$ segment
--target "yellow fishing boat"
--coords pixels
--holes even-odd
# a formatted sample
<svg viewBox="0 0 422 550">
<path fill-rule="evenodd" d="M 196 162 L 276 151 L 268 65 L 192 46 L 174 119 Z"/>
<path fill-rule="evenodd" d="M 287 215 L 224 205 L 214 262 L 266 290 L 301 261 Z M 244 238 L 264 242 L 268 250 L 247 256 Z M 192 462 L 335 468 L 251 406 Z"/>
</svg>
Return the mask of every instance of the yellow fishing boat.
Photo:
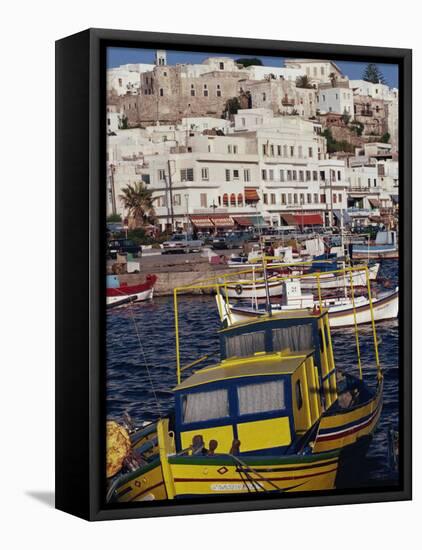
<svg viewBox="0 0 422 550">
<path fill-rule="evenodd" d="M 186 288 L 175 290 L 177 384 L 174 389 L 175 407 L 171 415 L 130 434 L 130 451 L 123 451 L 120 471 L 109 479 L 108 501 L 124 502 L 252 493 L 275 493 L 330 490 L 334 488 L 344 449 L 349 449 L 372 434 L 381 413 L 383 378 L 378 359 L 377 340 L 373 321 L 377 381 L 375 390 L 370 389 L 363 380 L 358 337 L 356 332 L 358 376 L 339 372 L 335 365 L 327 311 L 323 309 L 289 311 L 284 314 L 234 325 L 220 330 L 220 360 L 214 365 L 203 368 L 182 379 L 182 373 L 197 366 L 206 356 L 183 367 L 180 363 L 177 292 Z M 195 287 L 206 288 L 204 283 Z"/>
</svg>

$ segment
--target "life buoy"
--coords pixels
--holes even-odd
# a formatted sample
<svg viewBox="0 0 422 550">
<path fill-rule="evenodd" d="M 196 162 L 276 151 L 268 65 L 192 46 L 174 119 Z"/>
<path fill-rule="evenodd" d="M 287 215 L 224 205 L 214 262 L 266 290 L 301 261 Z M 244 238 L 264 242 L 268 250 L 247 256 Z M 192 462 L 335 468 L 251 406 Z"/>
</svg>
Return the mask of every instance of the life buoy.
<svg viewBox="0 0 422 550">
<path fill-rule="evenodd" d="M 242 285 L 238 284 L 235 286 L 235 290 L 238 295 L 241 295 L 243 291 Z"/>
</svg>

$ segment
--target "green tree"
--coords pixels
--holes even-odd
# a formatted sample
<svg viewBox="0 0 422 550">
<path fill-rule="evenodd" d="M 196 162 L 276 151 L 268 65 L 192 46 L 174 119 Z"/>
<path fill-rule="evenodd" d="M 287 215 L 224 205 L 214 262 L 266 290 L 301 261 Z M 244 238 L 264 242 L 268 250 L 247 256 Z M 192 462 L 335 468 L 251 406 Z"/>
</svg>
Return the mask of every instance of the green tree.
<svg viewBox="0 0 422 550">
<path fill-rule="evenodd" d="M 373 83 L 380 83 L 385 84 L 385 80 L 383 75 L 377 65 L 373 63 L 369 63 L 366 67 L 362 75 L 362 79 L 365 81 Z"/>
<path fill-rule="evenodd" d="M 120 120 L 119 129 L 129 129 L 128 120 L 127 116 L 123 115 Z"/>
<path fill-rule="evenodd" d="M 141 182 L 136 182 L 134 185 L 130 184 L 123 188 L 119 197 L 128 213 L 128 214 L 134 221 L 135 227 L 139 227 L 155 221 L 155 213 L 153 203 L 152 192 Z"/>
<path fill-rule="evenodd" d="M 326 128 L 321 135 L 326 138 L 327 144 L 327 152 L 331 154 L 337 152 L 354 152 L 354 146 L 346 140 L 339 141 L 335 140 L 330 129 Z"/>
<path fill-rule="evenodd" d="M 107 216 L 107 222 L 117 223 L 122 221 L 121 215 L 116 213 L 117 214 L 111 214 Z"/>
<path fill-rule="evenodd" d="M 241 108 L 239 99 L 238 97 L 234 97 L 227 100 L 224 112 L 225 118 L 227 118 L 235 114 L 237 114 L 238 110 Z"/>
<path fill-rule="evenodd" d="M 390 141 L 391 136 L 390 135 L 388 132 L 385 132 L 382 136 L 380 140 L 380 142 L 385 143 L 389 143 Z"/>
<path fill-rule="evenodd" d="M 313 86 L 308 76 L 307 75 L 303 75 L 296 78 L 296 87 L 301 88 L 313 88 Z"/>
<path fill-rule="evenodd" d="M 243 67 L 256 66 L 256 65 L 261 66 L 263 65 L 262 61 L 258 58 L 240 58 L 235 60 L 236 63 L 242 65 Z"/>
<path fill-rule="evenodd" d="M 347 112 L 345 109 L 341 117 L 342 120 L 346 126 L 348 125 L 351 117 Z"/>
<path fill-rule="evenodd" d="M 353 120 L 350 124 L 350 128 L 358 135 L 356 136 L 361 136 L 363 133 L 364 127 L 363 123 Z"/>
</svg>

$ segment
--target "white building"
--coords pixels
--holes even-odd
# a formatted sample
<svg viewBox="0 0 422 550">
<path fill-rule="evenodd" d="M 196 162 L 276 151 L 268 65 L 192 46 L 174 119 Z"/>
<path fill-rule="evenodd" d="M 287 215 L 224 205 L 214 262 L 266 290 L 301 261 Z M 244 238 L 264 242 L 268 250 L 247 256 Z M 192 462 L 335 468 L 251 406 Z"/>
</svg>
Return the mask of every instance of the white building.
<svg viewBox="0 0 422 550">
<path fill-rule="evenodd" d="M 238 110 L 231 133 L 220 135 L 188 128 L 188 133 L 179 127 L 153 126 L 148 128 L 119 131 L 117 135 L 109 137 L 108 146 L 109 186 L 110 208 L 114 208 L 111 200 L 115 197 L 115 210 L 125 216 L 119 197 L 122 187 L 140 180 L 152 190 L 156 214 L 162 229 L 184 227 L 189 220 L 199 230 L 229 229 L 233 227 L 260 224 L 278 226 L 295 223 L 304 225 L 330 223 L 332 213 L 347 208 L 347 184 L 344 161 L 327 159 L 325 139 L 321 137 L 319 124 L 296 117 L 274 117 L 271 110 L 265 109 Z M 205 123 L 195 119 L 198 127 L 204 128 Z"/>
<path fill-rule="evenodd" d="M 217 71 L 224 72 L 239 72 L 242 70 L 236 62 L 232 58 L 224 57 L 213 57 L 205 59 L 202 64 L 178 64 L 177 66 L 181 68 L 181 74 L 182 78 L 196 78 L 208 73 Z"/>
<path fill-rule="evenodd" d="M 178 129 L 186 131 L 189 130 L 202 133 L 205 130 L 220 130 L 225 132 L 229 130 L 231 124 L 230 121 L 221 118 L 213 117 L 186 117 L 182 119 L 182 123 L 178 125 Z"/>
<path fill-rule="evenodd" d="M 306 74 L 311 81 L 317 83 L 326 83 L 330 82 L 333 74 L 335 78 L 339 79 L 343 77 L 342 72 L 338 66 L 334 62 L 327 60 L 299 59 L 285 59 L 285 67 L 301 70 L 302 74 Z"/>
<path fill-rule="evenodd" d="M 142 64 L 128 64 L 113 68 L 107 70 L 107 92 L 114 95 L 123 96 L 129 93 L 136 93 L 140 85 L 140 77 L 141 73 L 151 71 L 156 66 L 152 64 Z"/>
<path fill-rule="evenodd" d="M 305 74 L 303 70 L 299 68 L 287 67 L 279 67 L 267 66 L 253 65 L 244 69 L 250 74 L 249 78 L 252 80 L 263 80 L 273 78 L 277 79 L 281 78 L 295 83 L 297 78 L 302 76 Z"/>
<path fill-rule="evenodd" d="M 321 114 L 331 112 L 341 114 L 345 114 L 353 116 L 354 112 L 353 92 L 351 89 L 344 87 L 332 87 L 324 86 L 319 89 L 316 99 L 317 101 L 317 107 Z"/>
<path fill-rule="evenodd" d="M 362 80 L 350 80 L 349 85 L 355 94 L 371 97 L 375 99 L 390 100 L 398 99 L 398 90 L 395 88 L 391 88 L 387 85 L 380 83 L 375 83 L 369 82 Z"/>
<path fill-rule="evenodd" d="M 347 171 L 349 183 L 348 198 L 348 211 L 351 217 L 358 223 L 368 224 L 368 219 L 378 219 L 380 215 L 393 209 L 398 200 L 399 190 L 399 182 L 398 161 L 393 159 L 392 148 L 391 144 L 373 143 L 368 143 L 360 150 L 356 150 L 357 156 L 349 159 L 349 167 Z"/>
<path fill-rule="evenodd" d="M 121 123 L 121 118 L 119 113 L 117 112 L 107 112 L 106 119 L 106 130 L 108 135 L 110 132 L 114 133 L 118 131 L 120 127 Z"/>
</svg>

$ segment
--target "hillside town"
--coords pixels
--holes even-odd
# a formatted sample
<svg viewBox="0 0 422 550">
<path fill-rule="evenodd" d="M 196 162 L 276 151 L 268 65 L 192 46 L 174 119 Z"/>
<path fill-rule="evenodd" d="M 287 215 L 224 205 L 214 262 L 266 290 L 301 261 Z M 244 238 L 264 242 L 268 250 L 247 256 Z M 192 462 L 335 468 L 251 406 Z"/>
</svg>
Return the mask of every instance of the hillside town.
<svg viewBox="0 0 422 550">
<path fill-rule="evenodd" d="M 286 59 L 281 67 L 263 66 L 259 60 L 235 60 L 229 57 L 209 57 L 200 64 L 168 65 L 166 51 L 156 51 L 154 64 L 136 63 L 107 69 L 107 212 L 109 221 L 121 219 L 130 228 L 139 224 L 127 198 L 130 191 L 145 191 L 151 199 L 151 211 L 143 211 L 143 224 L 153 226 L 157 232 L 171 233 L 192 228 L 196 231 L 213 233 L 254 227 L 313 226 L 332 227 L 344 224 L 353 227 L 381 224 L 389 229 L 396 229 L 399 187 L 398 164 L 398 90 L 376 80 L 377 66 L 368 66 L 369 79 L 350 80 L 333 61 L 309 59 Z"/>
</svg>

